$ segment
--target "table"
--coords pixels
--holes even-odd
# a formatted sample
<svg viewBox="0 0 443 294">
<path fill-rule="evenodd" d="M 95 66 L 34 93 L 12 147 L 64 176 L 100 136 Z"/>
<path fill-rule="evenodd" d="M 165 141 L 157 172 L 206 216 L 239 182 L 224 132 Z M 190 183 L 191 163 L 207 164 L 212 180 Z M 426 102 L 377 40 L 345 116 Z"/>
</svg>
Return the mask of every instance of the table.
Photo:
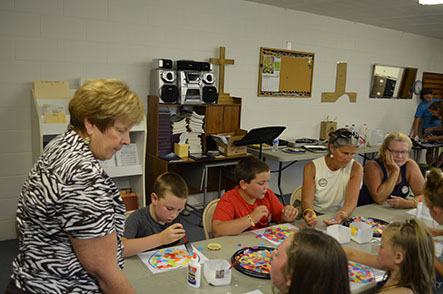
<svg viewBox="0 0 443 294">
<path fill-rule="evenodd" d="M 207 207 L 206 206 L 206 198 L 208 190 L 208 174 L 209 168 L 234 166 L 243 158 L 232 158 L 234 159 L 229 159 L 217 161 L 207 161 L 197 162 L 192 165 L 188 165 L 183 168 L 183 175 L 188 185 L 196 189 L 203 190 L 203 208 Z M 221 195 L 221 183 L 222 173 L 223 172 L 219 171 L 218 180 L 218 199 Z"/>
<path fill-rule="evenodd" d="M 172 270 L 164 273 L 156 274 L 151 273 L 150 271 L 136 255 L 126 259 L 126 265 L 123 272 L 127 277 L 132 286 L 136 289 L 136 293 L 175 293 L 180 292 L 180 294 L 193 293 L 218 293 L 222 294 L 231 293 L 244 293 L 258 289 L 265 294 L 272 293 L 272 284 L 270 280 L 264 280 L 247 276 L 233 269 L 232 274 L 232 280 L 230 285 L 214 287 L 208 284 L 205 279 L 202 272 L 201 287 L 197 290 L 187 285 L 186 278 L 187 268 Z M 267 246 L 276 247 L 265 239 L 257 239 L 255 234 L 249 231 L 236 236 L 226 236 L 192 243 L 196 247 L 204 248 L 202 252 L 208 259 L 225 259 L 229 261 L 234 252 L 245 246 L 257 246 L 260 242 Z M 389 222 L 396 221 L 402 221 L 409 216 L 404 209 L 395 209 L 385 205 L 370 204 L 365 206 L 357 207 L 352 215 L 355 216 L 368 216 L 383 219 Z M 350 243 L 344 245 L 371 253 L 376 253 L 376 247 L 373 243 L 359 244 L 351 240 Z M 326 230 L 326 226 L 321 220 L 333 217 L 333 213 L 320 216 L 316 228 Z M 215 242 L 221 244 L 223 248 L 219 251 L 208 251 L 207 244 Z M 352 292 L 353 294 L 358 293 L 362 293 L 375 287 L 375 282 L 364 286 Z M 292 223 L 299 227 L 303 220 L 299 220 Z"/>
<path fill-rule="evenodd" d="M 278 151 L 273 151 L 270 149 L 263 150 L 261 155 L 265 161 L 267 159 L 273 160 L 279 162 L 279 169 L 271 172 L 278 172 L 278 180 L 277 182 L 279 191 L 279 195 L 282 200 L 283 204 L 286 205 L 283 195 L 283 192 L 281 186 L 281 180 L 282 172 L 289 167 L 295 163 L 302 160 L 310 160 L 325 156 L 328 152 L 311 152 L 307 151 L 303 153 L 296 153 L 292 154 L 281 151 L 285 147 L 279 147 Z M 367 159 L 374 158 L 367 155 L 377 153 L 381 147 L 364 147 L 362 148 L 358 148 L 357 151 L 358 155 L 362 156 L 364 160 L 362 165 L 364 165 Z M 259 155 L 259 150 L 250 146 L 247 151 L 257 156 Z M 284 167 L 283 163 L 287 163 Z"/>
</svg>

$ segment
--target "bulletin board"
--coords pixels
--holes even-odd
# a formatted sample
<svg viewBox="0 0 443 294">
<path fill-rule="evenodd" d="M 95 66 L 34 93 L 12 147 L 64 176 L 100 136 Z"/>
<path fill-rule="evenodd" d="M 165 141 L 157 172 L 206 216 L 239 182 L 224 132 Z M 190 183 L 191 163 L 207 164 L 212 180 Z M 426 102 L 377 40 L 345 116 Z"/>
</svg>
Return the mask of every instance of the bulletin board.
<svg viewBox="0 0 443 294">
<path fill-rule="evenodd" d="M 314 62 L 314 53 L 303 52 L 287 50 L 260 47 L 259 73 L 258 92 L 258 96 L 299 97 L 312 97 L 312 86 Z"/>
</svg>

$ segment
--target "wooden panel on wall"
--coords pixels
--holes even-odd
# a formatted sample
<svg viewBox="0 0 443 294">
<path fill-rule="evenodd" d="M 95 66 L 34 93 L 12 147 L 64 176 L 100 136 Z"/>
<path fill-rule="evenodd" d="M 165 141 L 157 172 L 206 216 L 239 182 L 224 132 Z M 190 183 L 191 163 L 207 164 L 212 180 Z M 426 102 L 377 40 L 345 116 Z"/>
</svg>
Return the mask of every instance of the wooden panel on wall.
<svg viewBox="0 0 443 294">
<path fill-rule="evenodd" d="M 443 99 L 443 74 L 435 73 L 424 72 L 423 75 L 423 84 L 424 88 L 428 88 L 432 89 L 433 93 L 433 97 Z"/>
</svg>

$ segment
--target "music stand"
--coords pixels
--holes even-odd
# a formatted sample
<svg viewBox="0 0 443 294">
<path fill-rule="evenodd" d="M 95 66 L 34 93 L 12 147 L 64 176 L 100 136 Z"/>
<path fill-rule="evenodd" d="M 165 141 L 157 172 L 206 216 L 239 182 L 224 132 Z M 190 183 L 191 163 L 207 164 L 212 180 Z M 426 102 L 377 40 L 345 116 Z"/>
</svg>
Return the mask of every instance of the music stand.
<svg viewBox="0 0 443 294">
<path fill-rule="evenodd" d="M 254 144 L 260 144 L 259 159 L 261 159 L 262 155 L 262 144 L 265 143 L 272 145 L 273 140 L 279 136 L 286 128 L 285 126 L 271 126 L 269 127 L 264 127 L 252 129 L 240 140 L 234 142 L 234 146 L 242 146 Z"/>
</svg>

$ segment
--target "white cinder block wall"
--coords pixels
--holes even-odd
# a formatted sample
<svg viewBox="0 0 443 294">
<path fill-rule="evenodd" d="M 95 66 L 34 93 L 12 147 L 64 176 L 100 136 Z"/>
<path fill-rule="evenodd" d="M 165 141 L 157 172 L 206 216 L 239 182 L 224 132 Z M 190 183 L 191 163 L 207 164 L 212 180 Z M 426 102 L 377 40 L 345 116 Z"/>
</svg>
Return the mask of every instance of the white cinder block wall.
<svg viewBox="0 0 443 294">
<path fill-rule="evenodd" d="M 0 223 L 0 240 L 15 238 L 15 209 L 22 184 L 31 166 L 30 95 L 33 80 L 68 80 L 74 89 L 79 77 L 98 78 L 114 77 L 123 79 L 144 99 L 149 92 L 149 73 L 152 58 L 191 59 L 206 61 L 211 57 L 218 57 L 218 46 L 225 46 L 227 58 L 235 58 L 235 65 L 227 66 L 226 73 L 225 91 L 243 98 L 242 127 L 246 129 L 269 125 L 283 125 L 288 126 L 282 137 L 318 137 L 320 121 L 328 115 L 336 117 L 340 126 L 349 123 L 367 123 L 371 129 L 377 127 L 389 132 L 397 130 L 409 133 L 417 100 L 377 100 L 368 98 L 373 63 L 419 68 L 419 80 L 423 71 L 442 72 L 443 60 L 443 41 L 351 22 L 237 0 L 161 0 L 0 0 Z M 292 42 L 292 50 L 315 52 L 315 60 L 312 98 L 257 98 L 259 50 L 260 46 L 285 49 L 287 42 Z M 345 96 L 335 103 L 320 103 L 321 93 L 335 90 L 336 61 L 348 61 L 347 90 L 358 93 L 357 103 L 351 104 Z M 288 193 L 301 183 L 302 161 L 290 168 L 284 175 L 283 192 Z M 271 187 L 276 188 L 274 179 Z"/>
</svg>

